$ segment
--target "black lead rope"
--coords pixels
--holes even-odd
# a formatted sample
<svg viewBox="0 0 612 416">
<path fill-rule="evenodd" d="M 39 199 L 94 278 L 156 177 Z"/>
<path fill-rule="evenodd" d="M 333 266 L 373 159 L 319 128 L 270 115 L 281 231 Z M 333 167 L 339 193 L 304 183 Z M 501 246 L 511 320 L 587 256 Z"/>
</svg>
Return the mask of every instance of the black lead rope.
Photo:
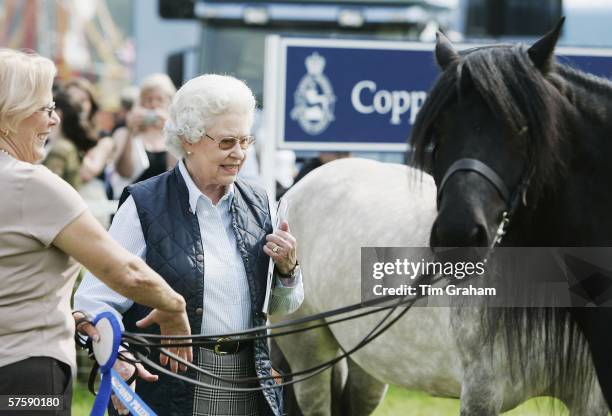
<svg viewBox="0 0 612 416">
<path fill-rule="evenodd" d="M 393 305 L 380 308 L 366 313 L 353 315 L 349 317 L 314 326 L 318 327 L 357 318 L 366 314 L 375 313 L 390 309 L 386 315 L 356 346 L 333 359 L 304 370 L 280 375 L 282 379 L 305 375 L 300 378 L 273 385 L 277 387 L 289 385 L 306 380 L 332 367 L 338 362 L 364 347 L 383 333 L 409 310 L 417 300 L 427 297 L 423 294 L 418 294 L 413 296 L 407 295 L 399 298 Z M 217 380 L 234 384 L 245 384 L 277 378 L 275 376 L 255 377 L 236 379 L 229 379 L 221 377 L 198 367 L 163 348 L 159 348 L 158 345 L 168 347 L 168 344 L 152 344 L 146 340 L 144 334 L 131 334 L 130 338 L 135 345 L 145 345 L 151 348 L 158 347 L 161 353 L 173 359 L 196 372 Z M 156 370 L 168 375 L 198 386 L 219 390 L 232 391 L 258 391 L 269 387 L 259 387 L 247 388 L 212 385 L 200 382 L 170 371 L 149 359 L 148 356 L 137 353 L 137 357 Z M 399 307 L 404 307 L 403 311 L 381 328 L 380 328 Z M 313 329 L 313 326 L 289 331 L 277 335 L 285 335 L 306 330 Z M 197 342 L 179 344 L 172 344 L 172 347 L 185 346 L 198 346 Z M 442 281 L 443 277 L 436 275 L 431 280 L 432 284 Z M 158 335 L 154 338 L 173 339 L 184 339 L 184 336 L 168 337 L 162 337 Z M 280 327 L 286 327 L 296 322 L 294 321 L 280 323 Z M 387 302 L 398 297 L 388 296 L 383 300 Z M 337 314 L 335 309 L 324 314 Z M 465 279 L 461 284 L 470 279 Z M 378 300 L 378 304 L 383 303 Z M 310 321 L 309 316 L 306 321 Z M 427 276 L 421 276 L 421 279 Z"/>
<path fill-rule="evenodd" d="M 415 302 L 428 296 L 422 293 L 413 296 L 407 295 L 402 297 L 388 296 L 339 308 L 299 319 L 268 325 L 228 334 L 210 335 L 164 336 L 156 334 L 140 334 L 124 332 L 123 341 L 129 341 L 129 345 L 123 344 L 135 356 L 137 360 L 159 372 L 194 385 L 215 390 L 246 392 L 282 387 L 304 381 L 332 367 L 338 362 L 364 347 L 382 334 L 409 311 Z M 292 380 L 274 384 L 268 387 L 233 387 L 204 383 L 173 372 L 156 363 L 149 358 L 151 348 L 158 348 L 160 353 L 196 372 L 222 382 L 233 384 L 248 384 L 275 379 L 275 376 L 249 377 L 238 379 L 228 379 L 214 374 L 195 365 L 164 348 L 194 347 L 203 344 L 209 344 L 211 340 L 222 338 L 232 341 L 244 342 L 250 340 L 269 338 L 297 333 L 354 319 L 385 310 L 389 311 L 356 346 L 333 359 L 304 370 L 280 375 L 281 379 L 293 378 Z M 376 309 L 301 328 L 295 328 L 274 334 L 267 333 L 273 329 L 290 328 L 318 320 L 356 311 L 364 308 L 378 306 Z M 189 341 L 182 343 L 154 343 L 148 340 Z M 433 275 L 430 284 L 436 284 L 444 278 L 440 275 Z M 405 308 L 389 322 L 385 323 L 400 306 Z M 501 238 L 488 249 L 484 258 L 488 258 Z M 498 229 L 504 229 L 509 220 L 505 215 Z M 393 305 L 379 306 L 393 299 L 398 299 Z M 127 383 L 130 384 L 137 375 L 137 369 Z M 459 284 L 464 284 L 472 278 L 460 280 Z M 95 381 L 96 368 L 92 373 Z M 423 275 L 418 280 L 431 276 Z M 519 205 L 512 202 L 513 208 Z"/>
<path fill-rule="evenodd" d="M 123 338 L 129 344 L 123 344 L 139 361 L 159 372 L 194 385 L 215 390 L 248 392 L 280 387 L 289 385 L 304 381 L 327 370 L 343 359 L 348 357 L 365 346 L 384 333 L 390 327 L 408 312 L 415 302 L 428 296 L 422 293 L 413 296 L 407 295 L 402 297 L 390 296 L 344 307 L 296 320 L 288 321 L 273 325 L 259 327 L 230 334 L 199 336 L 164 336 L 156 334 L 146 334 L 124 333 Z M 159 340 L 194 340 L 208 341 L 213 338 L 229 338 L 244 334 L 257 334 L 250 337 L 240 338 L 241 341 L 287 335 L 337 323 L 342 322 L 385 310 L 389 311 L 360 342 L 353 348 L 330 360 L 307 369 L 295 372 L 280 375 L 281 380 L 301 376 L 290 381 L 286 381 L 267 387 L 233 387 L 204 383 L 173 372 L 149 359 L 150 349 L 155 348 L 162 354 L 199 373 L 222 382 L 234 384 L 250 384 L 277 378 L 275 376 L 255 377 L 250 377 L 238 379 L 228 379 L 200 368 L 164 348 L 192 347 L 202 344 L 197 342 L 192 342 L 165 344 L 157 344 L 150 342 L 148 338 Z M 380 305 L 397 298 L 393 305 L 382 306 L 370 311 L 363 312 L 329 322 L 285 331 L 277 334 L 268 334 L 267 330 L 290 327 L 341 314 L 354 311 L 358 309 Z M 441 275 L 433 275 L 430 284 L 434 284 L 444 279 Z M 387 323 L 385 323 L 400 306 L 404 309 Z M 462 279 L 458 284 L 463 284 L 472 278 Z M 492 250 L 490 248 L 486 258 Z M 430 275 L 418 278 L 422 279 Z"/>
<path fill-rule="evenodd" d="M 359 318 L 365 316 L 381 312 L 395 307 L 395 305 L 390 305 L 386 306 L 379 306 L 375 309 L 364 311 L 345 317 L 326 321 L 312 325 L 295 328 L 280 332 L 269 333 L 268 330 L 274 328 L 274 325 L 254 329 L 247 332 L 252 332 L 256 335 L 242 336 L 237 336 L 233 334 L 214 336 L 163 336 L 156 334 L 144 334 L 124 333 L 123 338 L 132 345 L 146 346 L 151 348 L 168 347 L 168 343 L 154 343 L 146 339 L 151 338 L 156 340 L 163 339 L 182 340 L 189 341 L 182 343 L 180 342 L 172 343 L 172 347 L 185 347 L 205 345 L 209 344 L 208 339 L 211 338 L 215 339 L 222 338 L 229 342 L 232 341 L 244 342 L 270 338 L 274 338 L 311 330 Z M 320 320 L 324 318 L 318 316 L 308 317 L 307 322 L 298 322 L 298 320 L 283 322 L 280 328 L 291 327 L 304 324 L 314 320 Z M 327 317 L 331 317 L 346 313 L 341 311 L 339 313 L 335 310 L 320 314 Z M 401 298 L 398 306 L 406 305 L 410 302 Z M 432 279 L 432 283 L 435 283 L 442 279 Z M 189 342 L 192 338 L 201 342 Z M 386 303 L 393 299 L 385 299 Z M 369 306 L 361 306 L 364 308 Z"/>
<path fill-rule="evenodd" d="M 123 340 L 131 342 L 123 345 L 136 356 L 137 361 L 131 360 L 135 370 L 127 385 L 131 383 L 137 376 L 136 362 L 141 362 L 159 372 L 194 385 L 215 390 L 248 392 L 281 387 L 304 381 L 332 367 L 338 362 L 364 347 L 382 334 L 409 311 L 415 302 L 427 296 L 423 293 L 412 296 L 408 295 L 401 297 L 392 305 L 380 306 L 398 297 L 388 296 L 354 304 L 302 318 L 227 334 L 209 335 L 164 336 L 156 334 L 139 334 L 127 332 L 123 333 Z M 280 375 L 281 379 L 300 377 L 266 387 L 244 387 L 218 386 L 204 383 L 170 371 L 149 358 L 151 348 L 158 348 L 160 353 L 197 372 L 216 380 L 232 384 L 248 384 L 275 379 L 275 376 L 249 377 L 238 379 L 227 379 L 200 368 L 164 348 L 194 347 L 224 338 L 228 341 L 238 341 L 242 342 L 287 335 L 310 330 L 354 319 L 386 310 L 390 310 L 357 345 L 339 356 L 325 362 L 304 370 Z M 530 174 L 520 185 L 518 190 L 511 198 L 508 211 L 504 213 L 498 228 L 498 234 L 489 248 L 484 258 L 488 258 L 501 241 L 509 221 L 509 215 L 514 214 L 529 184 Z M 353 312 L 368 307 L 378 307 L 373 310 L 357 313 L 350 316 L 299 328 L 294 327 L 319 320 Z M 188 341 L 183 343 L 154 343 L 148 340 Z M 385 323 L 401 305 L 405 308 L 387 324 Z M 434 275 L 430 283 L 435 284 L 444 278 L 440 275 Z M 269 333 L 270 330 L 292 328 L 281 332 Z M 472 279 L 468 277 L 458 283 L 463 284 Z M 92 371 L 94 381 L 97 370 L 96 365 Z M 90 389 L 93 393 L 93 382 L 90 374 Z M 124 361 L 131 361 L 123 356 Z M 424 279 L 427 275 L 418 279 Z"/>
<path fill-rule="evenodd" d="M 199 346 L 199 343 L 169 344 L 153 344 L 144 338 L 152 334 L 131 334 L 125 333 L 123 339 L 131 343 L 122 343 L 123 347 L 134 354 L 137 360 L 131 360 L 120 353 L 119 359 L 132 363 L 141 362 L 162 373 L 196 385 L 213 389 L 231 391 L 261 391 L 265 387 L 242 388 L 238 387 L 216 386 L 194 380 L 182 375 L 171 372 L 164 367 L 152 361 L 149 357 L 151 348 L 158 348 L 160 353 L 197 372 L 223 382 L 235 384 L 247 384 L 276 378 L 275 376 L 257 377 L 251 377 L 240 379 L 228 379 L 202 369 L 161 347 Z M 385 317 L 352 349 L 331 360 L 301 371 L 280 375 L 282 379 L 305 375 L 307 376 L 273 385 L 275 387 L 289 385 L 306 380 L 330 368 L 338 362 L 365 346 L 383 333 L 394 323 L 404 315 L 416 301 L 425 296 L 417 295 L 408 300 L 408 295 L 398 299 L 393 305 L 381 307 L 377 309 L 318 325 L 286 331 L 276 335 L 280 336 L 312 329 L 356 318 L 385 310 L 389 310 Z M 387 302 L 396 298 L 388 296 L 383 299 L 377 299 L 327 312 L 319 315 L 326 315 L 332 316 L 354 310 L 356 305 L 362 308 Z M 322 318 L 319 316 L 314 316 L 286 322 L 280 324 L 257 328 L 243 332 L 251 333 L 258 332 L 274 327 L 287 327 Z M 94 395 L 96 394 L 94 386 L 99 367 L 96 361 L 90 374 L 88 385 L 89 389 Z M 88 348 L 90 357 L 94 357 L 90 339 L 85 343 L 83 338 L 76 334 L 77 345 Z M 381 327 L 400 306 L 405 306 L 404 310 L 383 327 Z M 158 335 L 153 338 L 162 339 L 172 339 L 195 338 L 197 337 L 173 336 L 163 337 Z M 126 383 L 131 384 L 137 376 L 137 368 Z M 432 283 L 440 281 L 442 277 L 434 276 Z M 261 335 L 252 337 L 252 339 L 265 338 Z M 209 338 L 215 336 L 205 336 Z"/>
<path fill-rule="evenodd" d="M 363 302 L 356 303 L 328 311 L 293 320 L 284 321 L 276 324 L 260 326 L 238 332 L 209 335 L 192 335 L 168 336 L 157 334 L 123 332 L 123 338 L 128 339 L 176 340 L 199 341 L 216 342 L 218 339 L 223 338 L 229 341 L 245 341 L 282 336 L 326 326 L 331 323 L 335 323 L 357 318 L 379 312 L 386 309 L 392 308 L 394 306 L 379 306 L 397 299 L 397 296 L 388 295 Z M 378 309 L 358 313 L 347 318 L 340 318 L 336 321 L 317 324 L 302 328 L 292 329 L 283 332 L 268 334 L 268 331 L 290 327 L 300 326 L 307 323 L 324 319 L 360 310 L 369 307 L 378 307 Z M 141 341 L 137 341 L 139 345 L 146 345 L 152 347 L 162 347 L 168 345 L 159 343 L 156 344 L 150 343 L 145 344 Z M 439 282 L 444 278 L 439 275 L 433 275 L 431 282 L 433 284 Z M 179 346 L 196 346 L 200 344 L 190 342 L 182 344 L 175 344 Z M 409 295 L 400 297 L 400 302 L 410 302 Z M 416 295 L 415 300 L 425 297 L 425 295 Z M 423 279 L 432 275 L 423 275 L 418 278 Z"/>
<path fill-rule="evenodd" d="M 236 340 L 234 338 L 246 336 L 253 334 L 255 335 L 252 339 L 264 338 L 269 336 L 262 336 L 258 334 L 273 330 L 296 326 L 323 319 L 356 311 L 368 307 L 375 307 L 388 302 L 397 298 L 397 296 L 385 296 L 364 302 L 355 303 L 350 305 L 298 319 L 280 322 L 279 324 L 265 325 L 231 333 L 208 335 L 193 335 L 171 336 L 166 336 L 158 334 L 151 334 L 124 332 L 123 336 L 127 338 L 134 337 L 138 337 L 146 339 L 154 339 L 187 340 L 216 341 L 220 338 L 230 338 L 230 340 Z M 239 338 L 240 341 L 250 339 L 249 338 Z M 311 326 L 315 328 L 322 325 Z M 301 332 L 301 329 L 295 332 Z"/>
<path fill-rule="evenodd" d="M 267 331 L 273 329 L 291 327 L 369 307 L 374 307 L 388 302 L 398 297 L 390 296 L 351 305 L 311 316 L 268 326 L 263 326 L 230 334 L 199 336 L 163 336 L 155 334 L 139 334 L 124 332 L 122 339 L 130 343 L 122 343 L 123 347 L 134 354 L 137 359 L 133 360 L 120 353 L 118 358 L 133 365 L 135 370 L 131 377 L 125 382 L 129 385 L 136 379 L 138 371 L 135 364 L 143 363 L 164 374 L 178 378 L 189 383 L 213 389 L 236 391 L 256 391 L 265 389 L 261 387 L 253 388 L 237 388 L 209 385 L 172 372 L 148 358 L 152 348 L 158 348 L 159 352 L 195 371 L 221 381 L 234 384 L 251 383 L 259 381 L 272 379 L 276 376 L 256 377 L 251 377 L 243 379 L 229 379 L 218 376 L 198 367 L 161 347 L 169 347 L 174 348 L 196 346 L 202 344 L 197 342 L 164 344 L 151 343 L 147 338 L 162 340 L 184 340 L 193 339 L 205 341 L 212 339 L 233 337 L 244 334 L 257 334 L 250 337 L 239 338 L 241 342 L 249 340 L 288 335 L 354 319 L 382 311 L 389 310 L 386 316 L 352 349 L 333 359 L 308 369 L 281 375 L 281 379 L 308 374 L 304 377 L 274 385 L 279 387 L 292 384 L 306 380 L 330 368 L 338 362 L 365 346 L 384 332 L 402 316 L 406 313 L 415 302 L 426 296 L 417 295 L 409 299 L 407 295 L 398 299 L 393 305 L 381 306 L 376 309 L 359 313 L 332 321 L 310 326 L 288 330 L 277 334 L 268 334 Z M 88 350 L 89 357 L 93 359 L 92 339 L 86 339 L 77 332 L 75 338 L 77 345 Z M 95 359 L 88 383 L 89 390 L 96 396 L 95 383 L 99 367 Z M 401 313 L 381 329 L 379 329 L 392 314 L 401 306 L 405 308 Z M 433 276 L 432 284 L 442 280 L 442 276 Z M 91 323 L 88 318 L 83 318 L 78 321 L 78 325 L 85 321 Z"/>
<path fill-rule="evenodd" d="M 216 390 L 247 392 L 264 390 L 270 388 L 278 388 L 304 381 L 330 368 L 338 362 L 364 347 L 383 333 L 406 313 L 411 308 L 406 307 L 395 317 L 388 323 L 384 327 L 380 328 L 383 323 L 387 320 L 400 305 L 399 301 L 390 312 L 372 329 L 368 335 L 357 344 L 354 348 L 335 358 L 311 368 L 294 373 L 281 375 L 280 378 L 288 378 L 298 375 L 309 374 L 303 377 L 265 387 L 241 387 L 219 386 L 209 384 L 194 380 L 185 376 L 171 372 L 164 367 L 154 362 L 145 356 L 141 356 L 137 353 L 139 359 L 141 359 L 145 364 L 162 373 L 177 378 L 193 385 Z M 162 348 L 160 352 L 197 372 L 218 380 L 234 384 L 252 383 L 276 378 L 274 376 L 258 377 L 254 377 L 239 379 L 227 379 L 218 376 L 196 366 L 170 352 L 166 351 Z M 419 299 L 416 297 L 413 302 Z"/>
</svg>

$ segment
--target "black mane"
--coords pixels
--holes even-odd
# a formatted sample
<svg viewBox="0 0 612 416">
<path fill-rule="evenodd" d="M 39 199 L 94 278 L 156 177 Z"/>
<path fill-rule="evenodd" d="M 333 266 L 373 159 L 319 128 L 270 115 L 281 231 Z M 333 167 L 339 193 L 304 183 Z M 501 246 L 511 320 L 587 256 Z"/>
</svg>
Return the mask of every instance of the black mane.
<svg viewBox="0 0 612 416">
<path fill-rule="evenodd" d="M 428 166 L 429 150 L 435 143 L 433 129 L 437 119 L 453 102 L 460 101 L 468 90 L 474 90 L 515 136 L 524 142 L 523 146 L 529 158 L 530 167 L 537 173 L 531 189 L 540 189 L 547 184 L 560 180 L 560 175 L 565 169 L 566 162 L 562 149 L 565 135 L 558 133 L 570 131 L 576 126 L 577 118 L 586 114 L 603 122 L 612 120 L 612 105 L 602 105 L 602 96 L 612 97 L 612 83 L 607 80 L 583 73 L 553 60 L 545 74 L 534 66 L 525 45 L 498 45 L 464 51 L 459 59 L 451 64 L 440 75 L 418 115 L 413 128 L 411 140 L 415 165 L 422 169 Z"/>
</svg>

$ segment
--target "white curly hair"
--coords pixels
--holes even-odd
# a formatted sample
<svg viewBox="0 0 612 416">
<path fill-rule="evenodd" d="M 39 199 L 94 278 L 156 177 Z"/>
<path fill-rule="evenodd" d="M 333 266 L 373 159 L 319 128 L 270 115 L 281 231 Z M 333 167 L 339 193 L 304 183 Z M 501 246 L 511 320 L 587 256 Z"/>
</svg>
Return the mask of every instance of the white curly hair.
<svg viewBox="0 0 612 416">
<path fill-rule="evenodd" d="M 164 126 L 164 134 L 168 150 L 179 159 L 185 157 L 185 151 L 182 145 L 183 141 L 193 144 L 197 143 L 205 136 L 206 132 L 214 123 L 216 117 L 227 114 L 239 114 L 247 119 L 249 128 L 252 126 L 256 101 L 252 92 L 244 82 L 231 76 L 212 74 L 205 74 L 190 80 L 179 89 L 174 97 L 170 106 L 170 115 Z"/>
</svg>

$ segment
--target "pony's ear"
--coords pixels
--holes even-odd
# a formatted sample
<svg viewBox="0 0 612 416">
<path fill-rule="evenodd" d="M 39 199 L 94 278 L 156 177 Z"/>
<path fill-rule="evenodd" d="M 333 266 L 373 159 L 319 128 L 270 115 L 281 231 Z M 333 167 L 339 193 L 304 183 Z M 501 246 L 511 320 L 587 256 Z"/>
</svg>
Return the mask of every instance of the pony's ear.
<svg viewBox="0 0 612 416">
<path fill-rule="evenodd" d="M 558 40 L 566 17 L 562 17 L 554 29 L 545 35 L 535 43 L 528 49 L 528 53 L 534 65 L 544 73 L 548 73 L 556 44 Z"/>
<path fill-rule="evenodd" d="M 447 37 L 439 31 L 436 34 L 436 38 L 435 55 L 438 66 L 443 70 L 445 70 L 451 64 L 459 59 L 459 55 Z"/>
</svg>

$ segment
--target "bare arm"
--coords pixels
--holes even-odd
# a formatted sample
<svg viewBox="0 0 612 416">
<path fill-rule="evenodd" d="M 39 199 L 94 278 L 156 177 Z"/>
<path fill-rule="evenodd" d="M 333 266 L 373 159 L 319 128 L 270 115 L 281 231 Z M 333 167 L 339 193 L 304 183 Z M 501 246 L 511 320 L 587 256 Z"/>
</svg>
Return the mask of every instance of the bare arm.
<svg viewBox="0 0 612 416">
<path fill-rule="evenodd" d="M 156 273 L 147 266 L 143 260 L 132 254 L 112 239 L 89 211 L 85 211 L 78 218 L 63 229 L 54 240 L 53 244 L 69 255 L 73 257 L 111 288 L 121 294 L 134 300 L 135 302 L 168 312 L 182 312 L 186 309 L 184 299 L 178 294 Z"/>
<path fill-rule="evenodd" d="M 81 167 L 81 179 L 86 183 L 101 173 L 110 159 L 113 151 L 113 140 L 109 137 L 104 137 L 98 141 L 96 146 L 88 151 L 83 159 Z"/>
<path fill-rule="evenodd" d="M 184 298 L 173 290 L 164 279 L 147 266 L 143 260 L 131 253 L 111 238 L 88 210 L 87 210 L 60 232 L 53 242 L 54 245 L 81 263 L 102 281 L 115 291 L 141 304 L 155 308 L 152 312 L 136 324 L 140 327 L 146 327 L 154 323 L 158 323 L 162 335 L 191 335 Z M 192 348 L 170 348 L 171 351 L 188 360 L 192 360 Z M 77 328 L 92 336 L 97 332 L 90 324 L 88 328 Z M 168 356 L 160 355 L 160 363 L 165 366 L 168 362 Z M 175 373 L 178 369 L 178 362 L 170 361 L 171 368 Z"/>
<path fill-rule="evenodd" d="M 118 174 L 125 178 L 130 178 L 133 174 L 132 151 L 132 133 L 129 128 L 125 127 L 117 130 L 113 136 L 116 146 L 115 154 L 114 157 L 115 169 Z"/>
</svg>

